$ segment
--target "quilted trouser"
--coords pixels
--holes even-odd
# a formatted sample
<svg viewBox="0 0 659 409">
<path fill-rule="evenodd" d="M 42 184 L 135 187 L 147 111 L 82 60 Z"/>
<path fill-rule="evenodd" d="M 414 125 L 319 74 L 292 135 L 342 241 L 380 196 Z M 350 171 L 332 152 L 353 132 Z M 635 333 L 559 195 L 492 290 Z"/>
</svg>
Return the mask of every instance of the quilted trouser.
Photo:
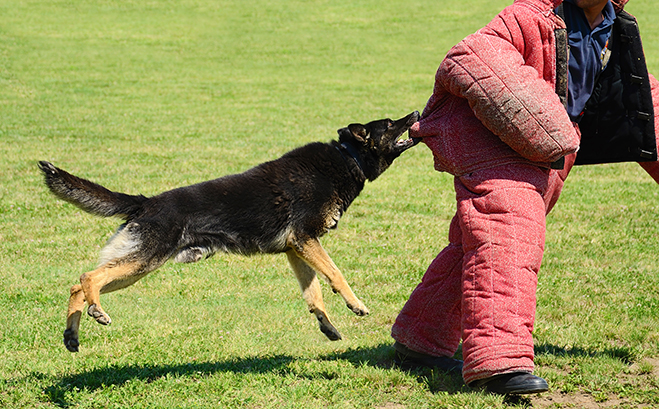
<svg viewBox="0 0 659 409">
<path fill-rule="evenodd" d="M 519 371 L 532 372 L 534 355 L 532 333 L 535 315 L 537 276 L 544 249 L 545 215 L 555 203 L 574 159 L 573 155 L 567 161 L 566 168 L 562 173 L 524 164 L 512 164 L 475 172 L 455 179 L 457 202 L 457 212 L 450 225 L 448 246 L 433 260 L 421 282 L 413 292 L 398 317 L 392 329 L 393 338 L 413 350 L 435 356 L 453 356 L 462 340 L 462 351 L 464 362 L 463 377 L 467 383 L 497 374 Z"/>
</svg>

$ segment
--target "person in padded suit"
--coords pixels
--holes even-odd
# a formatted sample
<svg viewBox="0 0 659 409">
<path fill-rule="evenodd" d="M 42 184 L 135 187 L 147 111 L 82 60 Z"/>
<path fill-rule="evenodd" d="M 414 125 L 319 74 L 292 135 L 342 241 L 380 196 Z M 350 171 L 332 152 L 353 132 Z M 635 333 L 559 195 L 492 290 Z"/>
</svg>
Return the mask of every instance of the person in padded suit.
<svg viewBox="0 0 659 409">
<path fill-rule="evenodd" d="M 532 374 L 534 367 L 533 329 L 535 317 L 537 278 L 544 250 L 546 216 L 557 200 L 572 165 L 636 161 L 659 183 L 659 167 L 656 148 L 659 131 L 659 82 L 648 74 L 635 18 L 622 9 L 628 0 L 516 0 L 485 27 L 466 38 L 450 50 L 438 68 L 433 92 L 418 123 L 410 130 L 411 136 L 421 138 L 433 153 L 436 169 L 453 174 L 458 208 L 449 228 L 449 243 L 434 259 L 392 326 L 396 363 L 404 368 L 429 367 L 461 373 L 467 385 L 498 394 L 540 393 L 549 389 L 545 380 Z M 452 358 L 461 342 L 464 362 Z"/>
</svg>

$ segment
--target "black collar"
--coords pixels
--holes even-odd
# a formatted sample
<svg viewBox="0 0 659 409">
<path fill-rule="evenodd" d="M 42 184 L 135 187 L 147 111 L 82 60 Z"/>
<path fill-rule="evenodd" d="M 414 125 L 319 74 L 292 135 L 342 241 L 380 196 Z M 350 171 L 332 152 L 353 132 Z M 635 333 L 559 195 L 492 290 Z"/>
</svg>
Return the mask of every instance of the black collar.
<svg viewBox="0 0 659 409">
<path fill-rule="evenodd" d="M 350 158 L 353 159 L 358 168 L 361 172 L 364 178 L 366 177 L 364 170 L 364 165 L 361 160 L 361 156 L 357 150 L 353 145 L 346 143 L 342 143 L 336 147 L 345 159 L 349 159 Z M 348 158 L 344 155 L 344 151 L 348 156 Z"/>
</svg>

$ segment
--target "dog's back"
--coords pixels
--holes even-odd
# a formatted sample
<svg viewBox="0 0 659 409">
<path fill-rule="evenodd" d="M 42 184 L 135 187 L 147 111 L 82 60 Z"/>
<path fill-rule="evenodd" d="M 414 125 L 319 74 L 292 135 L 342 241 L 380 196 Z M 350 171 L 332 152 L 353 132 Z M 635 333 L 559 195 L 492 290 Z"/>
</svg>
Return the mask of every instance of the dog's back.
<svg viewBox="0 0 659 409">
<path fill-rule="evenodd" d="M 175 261 L 195 261 L 218 251 L 246 254 L 286 252 L 289 248 L 287 241 L 291 235 L 318 238 L 335 226 L 340 216 L 363 189 L 364 181 L 352 179 L 343 157 L 331 143 L 312 143 L 296 149 L 273 161 L 263 163 L 242 173 L 228 176 L 164 192 L 149 199 L 140 218 L 167 218 L 184 224 L 183 232 L 178 243 L 181 252 L 175 256 Z"/>
<path fill-rule="evenodd" d="M 151 197 L 114 192 L 98 184 L 71 174 L 44 161 L 38 163 L 44 174 L 47 186 L 56 196 L 90 213 L 104 217 L 117 216 L 133 223 L 130 230 L 149 231 L 151 235 L 167 238 L 172 247 L 168 250 L 176 262 L 194 262 L 211 255 L 218 251 L 244 254 L 285 252 L 288 248 L 287 240 L 291 234 L 302 237 L 318 238 L 336 226 L 340 217 L 363 188 L 365 180 L 353 178 L 343 157 L 333 144 L 316 142 L 295 149 L 275 160 L 263 163 L 244 172 L 170 190 Z"/>
</svg>

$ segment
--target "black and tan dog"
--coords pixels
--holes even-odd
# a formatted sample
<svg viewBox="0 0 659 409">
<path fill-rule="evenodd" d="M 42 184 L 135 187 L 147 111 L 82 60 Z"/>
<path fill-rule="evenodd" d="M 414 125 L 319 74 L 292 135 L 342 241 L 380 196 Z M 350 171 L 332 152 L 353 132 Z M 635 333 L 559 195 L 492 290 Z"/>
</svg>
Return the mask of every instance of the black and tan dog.
<svg viewBox="0 0 659 409">
<path fill-rule="evenodd" d="M 339 293 L 353 312 L 361 316 L 368 314 L 368 309 L 355 295 L 339 270 L 318 241 L 319 237 L 337 226 L 339 219 L 363 188 L 366 180 L 372 181 L 384 172 L 399 155 L 416 143 L 411 139 L 398 139 L 420 118 L 417 111 L 394 122 L 388 119 L 374 121 L 367 124 L 353 124 L 339 130 L 339 141 L 311 143 L 296 149 L 273 161 L 264 163 L 242 173 L 168 191 L 150 198 L 113 192 L 99 185 L 72 175 L 46 162 L 39 163 L 47 185 L 56 196 L 98 216 L 118 216 L 126 220 L 102 250 L 99 268 L 81 275 L 79 283 L 71 288 L 64 342 L 69 351 L 78 352 L 80 319 L 85 302 L 89 305 L 87 312 L 99 323 L 106 325 L 112 321 L 101 306 L 100 295 L 131 285 L 172 258 L 177 262 L 196 262 L 219 251 L 245 254 L 285 252 L 298 280 L 309 309 L 316 316 L 322 332 L 332 341 L 342 337 L 331 323 L 326 313 L 316 272 L 326 278 L 334 291 Z"/>
</svg>

